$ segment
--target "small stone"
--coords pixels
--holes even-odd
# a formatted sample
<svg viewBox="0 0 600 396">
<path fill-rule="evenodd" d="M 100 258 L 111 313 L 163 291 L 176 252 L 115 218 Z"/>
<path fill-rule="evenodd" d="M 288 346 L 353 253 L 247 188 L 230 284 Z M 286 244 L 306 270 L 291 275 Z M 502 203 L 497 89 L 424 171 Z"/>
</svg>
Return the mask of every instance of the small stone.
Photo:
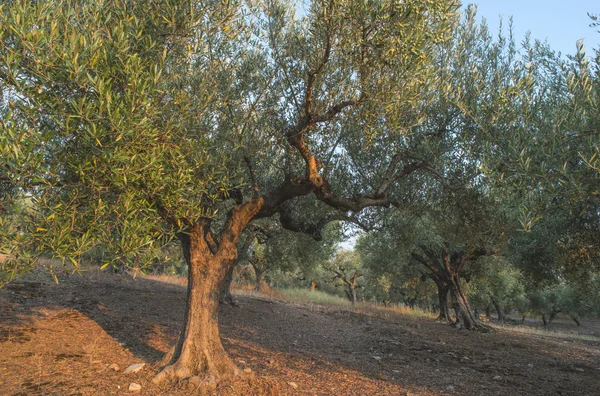
<svg viewBox="0 0 600 396">
<path fill-rule="evenodd" d="M 298 387 L 298 385 L 294 382 L 288 382 L 288 386 L 289 384 L 292 388 L 297 389 Z"/>
<path fill-rule="evenodd" d="M 140 371 L 145 365 L 145 363 L 136 363 L 138 364 L 133 364 L 127 367 L 124 371 L 126 373 L 136 373 Z"/>
<path fill-rule="evenodd" d="M 242 365 L 246 365 L 246 361 L 242 360 L 238 360 L 238 363 Z"/>
<path fill-rule="evenodd" d="M 379 356 L 373 356 L 373 360 L 374 359 L 378 361 L 380 361 L 382 358 Z"/>
<path fill-rule="evenodd" d="M 466 361 L 470 360 L 470 358 L 466 356 L 465 356 L 461 359 L 464 360 L 468 360 Z"/>
<path fill-rule="evenodd" d="M 136 392 L 141 390 L 141 385 L 136 383 L 131 383 L 129 386 L 129 391 L 131 391 Z"/>
<path fill-rule="evenodd" d="M 455 389 L 456 388 L 452 385 L 448 385 L 447 387 L 446 385 L 446 389 L 449 391 L 454 391 Z"/>
<path fill-rule="evenodd" d="M 400 371 L 398 370 L 392 370 L 392 372 L 396 373 L 400 373 Z"/>
<path fill-rule="evenodd" d="M 529 363 L 528 366 L 529 368 L 533 368 L 535 366 L 531 363 Z"/>
<path fill-rule="evenodd" d="M 575 368 L 575 371 L 580 372 L 584 372 L 584 369 L 580 368 Z"/>
<path fill-rule="evenodd" d="M 211 390 L 215 390 L 217 386 L 217 381 L 215 377 L 214 376 L 210 376 L 206 378 L 205 378 L 203 382 L 202 381 L 202 386 L 207 389 Z"/>
<path fill-rule="evenodd" d="M 244 373 L 248 374 L 252 373 L 252 370 L 250 368 L 247 368 L 243 369 L 243 371 Z"/>
<path fill-rule="evenodd" d="M 497 375 L 493 377 L 493 380 L 500 380 L 503 378 L 499 375 Z"/>
<path fill-rule="evenodd" d="M 115 363 L 113 363 L 109 365 L 108 368 L 114 371 L 119 371 L 120 369 L 120 367 Z"/>
</svg>

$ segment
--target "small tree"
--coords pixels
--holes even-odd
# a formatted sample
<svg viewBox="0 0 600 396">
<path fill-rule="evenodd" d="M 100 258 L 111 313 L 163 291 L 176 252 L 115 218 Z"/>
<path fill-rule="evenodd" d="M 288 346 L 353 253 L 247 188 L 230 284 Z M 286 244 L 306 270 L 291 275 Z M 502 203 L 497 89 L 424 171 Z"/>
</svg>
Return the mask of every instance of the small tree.
<svg viewBox="0 0 600 396">
<path fill-rule="evenodd" d="M 359 255 L 356 251 L 340 250 L 326 267 L 333 276 L 330 281 L 332 282 L 336 281 L 341 282 L 337 285 L 344 287 L 346 296 L 350 302 L 354 305 L 357 303 L 357 289 L 362 287 L 359 283 L 359 278 L 362 277 L 362 263 Z"/>
</svg>

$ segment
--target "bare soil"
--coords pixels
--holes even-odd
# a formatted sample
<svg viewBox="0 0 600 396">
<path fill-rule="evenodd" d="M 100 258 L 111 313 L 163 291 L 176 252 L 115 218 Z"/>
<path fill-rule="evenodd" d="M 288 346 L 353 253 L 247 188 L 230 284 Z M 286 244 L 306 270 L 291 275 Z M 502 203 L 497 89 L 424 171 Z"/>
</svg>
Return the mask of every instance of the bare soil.
<svg viewBox="0 0 600 396">
<path fill-rule="evenodd" d="M 268 298 L 238 297 L 240 307 L 222 306 L 220 317 L 222 337 L 226 349 L 240 367 L 252 372 L 236 380 L 219 383 L 215 391 L 195 387 L 185 381 L 154 385 L 151 380 L 158 370 L 158 361 L 174 342 L 184 314 L 185 288 L 142 278 L 91 271 L 83 275 L 61 276 L 58 286 L 44 273 L 33 273 L 0 290 L 0 395 L 110 395 L 131 394 L 129 383 L 141 384 L 141 395 L 180 395 L 203 394 L 236 395 L 531 395 L 600 395 L 600 344 L 596 342 L 565 340 L 507 331 L 483 334 L 454 329 L 440 322 L 396 315 L 386 319 L 329 307 L 304 307 Z M 132 363 L 147 363 L 143 370 L 132 374 L 122 371 Z M 590 333 L 592 324 L 584 322 L 583 327 Z M 118 364 L 118 371 L 108 366 Z"/>
</svg>

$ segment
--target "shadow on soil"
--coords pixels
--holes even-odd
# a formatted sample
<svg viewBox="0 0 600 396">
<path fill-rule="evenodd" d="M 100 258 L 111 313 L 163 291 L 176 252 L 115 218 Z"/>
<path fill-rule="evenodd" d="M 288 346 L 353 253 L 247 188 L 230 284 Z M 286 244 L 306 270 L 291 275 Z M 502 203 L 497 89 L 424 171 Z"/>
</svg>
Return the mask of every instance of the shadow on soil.
<svg viewBox="0 0 600 396">
<path fill-rule="evenodd" d="M 299 371 L 308 376 L 318 375 L 319 370 L 335 373 L 343 369 L 355 371 L 370 379 L 411 388 L 427 389 L 434 393 L 489 394 L 586 394 L 599 385 L 600 354 L 597 347 L 564 343 L 504 333 L 482 334 L 457 331 L 444 324 L 419 320 L 386 320 L 343 312 L 316 312 L 280 302 L 239 297 L 240 307 L 223 306 L 219 315 L 224 346 L 235 359 L 251 356 L 254 370 L 268 369 L 274 374 L 284 376 L 290 370 Z M 152 280 L 115 275 L 92 273 L 82 276 L 62 277 L 58 286 L 47 280 L 22 280 L 9 285 L 0 292 L 0 321 L 8 326 L 0 327 L 0 343 L 9 339 L 26 341 L 29 325 L 42 306 L 58 306 L 76 310 L 90 318 L 135 355 L 148 362 L 156 363 L 174 342 L 181 325 L 185 307 L 185 288 Z"/>
</svg>

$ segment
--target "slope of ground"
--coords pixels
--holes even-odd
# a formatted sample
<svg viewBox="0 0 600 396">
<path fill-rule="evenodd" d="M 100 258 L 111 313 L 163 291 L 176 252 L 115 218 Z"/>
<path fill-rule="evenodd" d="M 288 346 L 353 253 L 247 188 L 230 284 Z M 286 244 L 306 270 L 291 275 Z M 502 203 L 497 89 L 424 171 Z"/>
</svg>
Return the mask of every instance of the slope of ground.
<svg viewBox="0 0 600 396">
<path fill-rule="evenodd" d="M 515 334 L 504 330 L 489 334 L 470 333 L 430 320 L 398 316 L 388 319 L 356 314 L 346 310 L 329 307 L 304 307 L 272 299 L 238 296 L 240 307 L 223 306 L 220 318 L 223 340 L 226 349 L 242 368 L 250 369 L 252 373 L 234 381 L 220 383 L 216 390 L 218 395 L 276 395 L 295 394 L 318 395 L 434 395 L 446 394 L 467 395 L 600 395 L 600 342 L 565 340 L 530 334 Z M 151 380 L 158 368 L 156 363 L 175 340 L 185 308 L 185 291 L 183 287 L 150 280 L 90 271 L 82 276 L 62 277 L 57 286 L 43 273 L 32 274 L 0 290 L 0 393 L 8 395 L 107 395 L 130 394 L 129 384 L 135 382 L 142 386 L 139 395 L 183 395 L 207 393 L 206 389 L 196 389 L 187 382 L 152 385 Z M 146 362 L 142 370 L 131 375 L 122 370 L 131 364 Z"/>
</svg>

